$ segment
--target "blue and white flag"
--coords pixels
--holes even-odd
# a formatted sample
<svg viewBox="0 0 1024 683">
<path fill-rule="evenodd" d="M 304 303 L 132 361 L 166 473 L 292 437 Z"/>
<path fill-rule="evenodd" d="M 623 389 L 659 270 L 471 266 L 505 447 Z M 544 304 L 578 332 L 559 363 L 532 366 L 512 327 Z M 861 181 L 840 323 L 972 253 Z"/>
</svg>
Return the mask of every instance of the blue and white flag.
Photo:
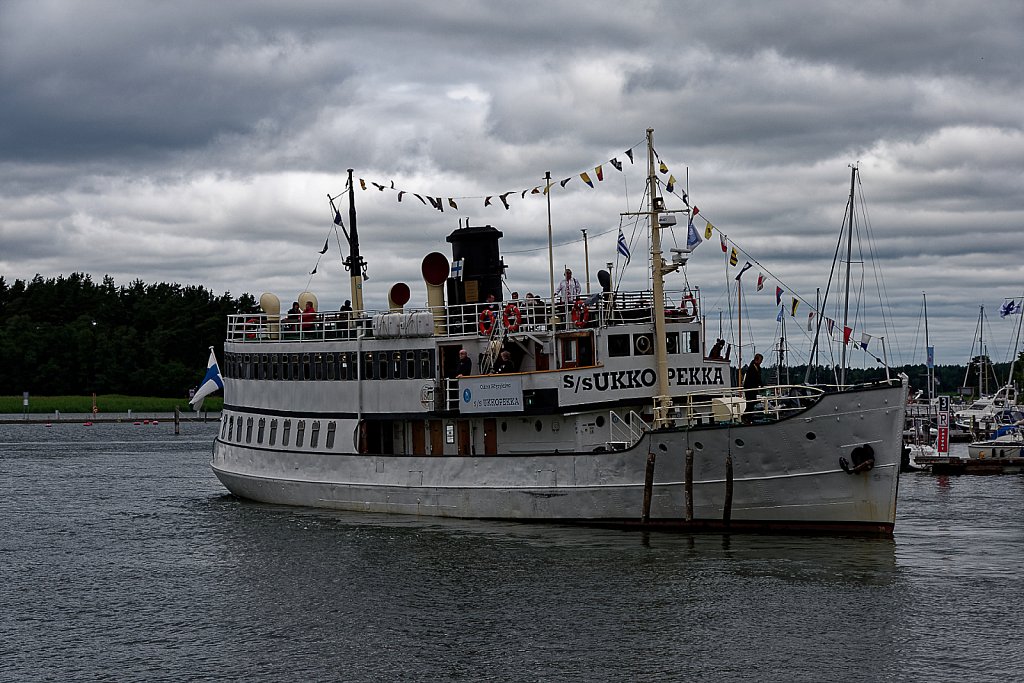
<svg viewBox="0 0 1024 683">
<path fill-rule="evenodd" d="M 628 263 L 630 256 L 630 251 L 626 242 L 626 240 L 622 231 L 620 227 L 618 235 L 617 248 L 617 252 L 625 258 Z"/>
<path fill-rule="evenodd" d="M 779 310 L 776 320 L 778 321 L 776 322 L 781 322 L 783 318 L 783 314 L 785 309 L 784 307 L 780 307 Z"/>
<path fill-rule="evenodd" d="M 462 274 L 464 263 L 464 259 L 458 259 L 453 261 L 451 268 L 451 276 L 453 279 L 460 280 L 462 279 Z"/>
<path fill-rule="evenodd" d="M 207 371 L 199 387 L 190 401 L 190 403 L 197 411 L 201 406 L 203 399 L 208 395 L 219 389 L 223 389 L 224 385 L 213 347 L 211 345 Z"/>
<path fill-rule="evenodd" d="M 687 247 L 691 251 L 697 247 L 703 240 L 696 229 L 692 221 L 692 216 L 688 224 Z"/>
<path fill-rule="evenodd" d="M 1016 303 L 1014 299 L 1005 300 L 1001 306 L 999 312 L 1000 317 L 1003 318 L 1007 317 L 1008 315 L 1021 314 L 1022 310 L 1022 303 Z"/>
</svg>

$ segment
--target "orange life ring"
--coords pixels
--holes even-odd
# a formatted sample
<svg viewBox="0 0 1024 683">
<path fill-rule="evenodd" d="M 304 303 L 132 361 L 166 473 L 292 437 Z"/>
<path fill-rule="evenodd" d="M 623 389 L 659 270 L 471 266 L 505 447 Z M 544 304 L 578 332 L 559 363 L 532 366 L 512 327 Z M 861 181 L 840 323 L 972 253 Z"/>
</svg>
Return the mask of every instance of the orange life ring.
<svg viewBox="0 0 1024 683">
<path fill-rule="evenodd" d="M 687 316 L 696 317 L 697 313 L 697 304 L 693 294 L 688 293 L 682 298 L 681 307 L 682 313 Z"/>
<path fill-rule="evenodd" d="M 572 308 L 571 313 L 572 320 L 576 327 L 580 328 L 586 325 L 589 319 L 589 310 L 585 303 L 581 300 L 577 299 Z"/>
<path fill-rule="evenodd" d="M 508 303 L 504 309 L 503 314 L 503 322 L 506 329 L 510 332 L 514 332 L 519 329 L 522 319 L 521 310 L 513 303 Z"/>
<path fill-rule="evenodd" d="M 489 336 L 493 328 L 495 320 L 494 312 L 490 308 L 486 308 L 480 313 L 479 326 L 479 330 L 482 335 Z"/>
<path fill-rule="evenodd" d="M 256 333 L 253 326 L 258 326 L 259 322 L 257 318 L 250 318 L 245 321 L 245 327 L 247 331 L 246 335 L 246 339 L 252 340 L 256 339 Z"/>
</svg>

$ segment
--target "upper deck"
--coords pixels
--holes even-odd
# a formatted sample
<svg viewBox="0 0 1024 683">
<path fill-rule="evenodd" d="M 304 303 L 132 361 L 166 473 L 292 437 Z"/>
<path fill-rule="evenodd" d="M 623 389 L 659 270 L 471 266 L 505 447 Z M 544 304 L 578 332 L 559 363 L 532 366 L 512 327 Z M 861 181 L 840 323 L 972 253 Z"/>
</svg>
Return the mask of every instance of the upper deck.
<svg viewBox="0 0 1024 683">
<path fill-rule="evenodd" d="M 649 290 L 591 295 L 580 299 L 576 305 L 554 304 L 537 298 L 508 300 L 499 302 L 387 310 L 365 311 L 357 315 L 350 312 L 319 312 L 293 315 L 239 314 L 228 316 L 226 341 L 249 344 L 330 341 L 363 338 L 455 337 L 459 338 L 474 337 L 494 338 L 505 333 L 543 335 L 638 324 L 654 324 L 653 294 Z M 699 290 L 666 291 L 664 304 L 666 323 L 692 323 L 700 320 L 700 303 Z"/>
</svg>

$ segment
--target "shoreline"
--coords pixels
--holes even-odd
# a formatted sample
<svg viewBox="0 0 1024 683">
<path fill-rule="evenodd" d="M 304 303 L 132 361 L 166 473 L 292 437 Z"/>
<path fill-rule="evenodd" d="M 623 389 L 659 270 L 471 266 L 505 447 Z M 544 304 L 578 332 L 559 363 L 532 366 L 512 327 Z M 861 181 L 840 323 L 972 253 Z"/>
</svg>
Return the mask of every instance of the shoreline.
<svg viewBox="0 0 1024 683">
<path fill-rule="evenodd" d="M 100 413 L 94 415 L 90 413 L 31 413 L 16 413 L 0 414 L 0 424 L 13 424 L 92 423 L 123 423 L 132 424 L 144 422 L 166 422 L 174 424 L 175 416 L 174 412 Z M 216 422 L 220 420 L 220 411 L 214 412 L 188 413 L 182 412 L 179 418 L 181 423 L 187 423 Z"/>
</svg>

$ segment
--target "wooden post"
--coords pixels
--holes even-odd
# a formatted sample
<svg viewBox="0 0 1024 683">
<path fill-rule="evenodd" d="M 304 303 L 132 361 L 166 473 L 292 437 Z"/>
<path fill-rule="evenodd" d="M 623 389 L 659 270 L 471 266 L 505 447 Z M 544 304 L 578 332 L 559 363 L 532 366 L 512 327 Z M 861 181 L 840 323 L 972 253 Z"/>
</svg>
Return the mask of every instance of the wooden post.
<svg viewBox="0 0 1024 683">
<path fill-rule="evenodd" d="M 687 448 L 685 452 L 685 477 L 684 484 L 685 506 L 685 515 L 686 521 L 693 521 L 693 457 L 694 453 L 692 448 Z"/>
<path fill-rule="evenodd" d="M 649 521 L 652 496 L 653 481 L 656 457 L 655 453 L 651 451 L 648 456 L 646 466 L 643 503 L 642 520 L 645 524 Z"/>
<path fill-rule="evenodd" d="M 733 492 L 733 464 L 731 452 L 727 454 L 726 463 L 726 479 L 725 498 L 723 508 L 723 521 L 727 527 L 731 520 L 731 511 Z"/>
<path fill-rule="evenodd" d="M 176 405 L 174 409 L 174 434 L 179 436 L 180 432 L 180 408 Z"/>
</svg>

